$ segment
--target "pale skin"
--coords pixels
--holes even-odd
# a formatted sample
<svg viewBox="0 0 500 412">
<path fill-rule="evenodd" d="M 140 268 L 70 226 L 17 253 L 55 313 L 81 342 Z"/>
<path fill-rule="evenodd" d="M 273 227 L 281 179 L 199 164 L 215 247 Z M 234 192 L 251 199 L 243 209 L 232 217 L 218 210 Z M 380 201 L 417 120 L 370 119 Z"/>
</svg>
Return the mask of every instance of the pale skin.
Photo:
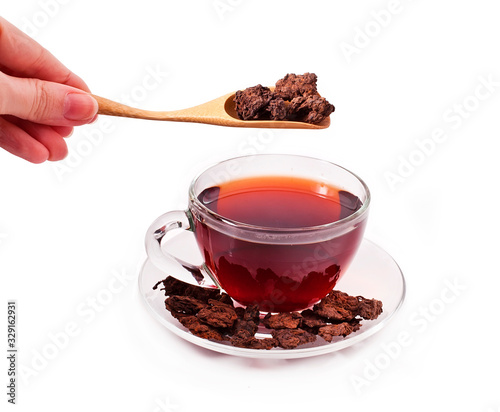
<svg viewBox="0 0 500 412">
<path fill-rule="evenodd" d="M 90 91 L 85 82 L 69 70 L 49 52 L 36 42 L 0 16 L 0 147 L 13 154 L 32 163 L 61 160 L 68 154 L 65 138 L 72 134 L 73 127 L 93 122 L 97 118 L 98 103 L 89 95 Z"/>
</svg>

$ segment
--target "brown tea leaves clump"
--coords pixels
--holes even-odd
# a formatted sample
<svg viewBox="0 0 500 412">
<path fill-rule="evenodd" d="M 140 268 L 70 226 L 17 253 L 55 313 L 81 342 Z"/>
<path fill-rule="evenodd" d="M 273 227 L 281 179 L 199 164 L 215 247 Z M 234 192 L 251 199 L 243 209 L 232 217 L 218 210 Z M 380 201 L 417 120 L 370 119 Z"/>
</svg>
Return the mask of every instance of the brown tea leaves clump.
<svg viewBox="0 0 500 412">
<path fill-rule="evenodd" d="M 276 82 L 275 93 L 284 100 L 290 101 L 297 97 L 318 95 L 317 86 L 317 75 L 313 73 L 306 73 L 302 75 L 298 75 L 291 73 L 293 74 L 288 74 L 283 78 Z"/>
<path fill-rule="evenodd" d="M 270 349 L 278 347 L 285 349 L 292 349 L 305 344 L 314 342 L 318 336 L 330 343 L 336 337 L 344 337 L 360 329 L 362 319 L 376 319 L 382 312 L 382 302 L 375 299 L 367 299 L 360 296 L 354 297 L 339 291 L 332 291 L 311 309 L 298 312 L 269 313 L 262 318 L 257 304 L 244 307 L 235 307 L 229 296 L 216 289 L 211 289 L 190 285 L 170 276 L 154 285 L 155 290 L 161 285 L 166 296 L 165 307 L 177 320 L 193 334 L 202 338 L 217 341 L 227 341 L 234 346 L 252 349 Z M 256 336 L 260 326 L 264 327 L 271 337 L 261 338 Z"/>
<path fill-rule="evenodd" d="M 278 346 L 279 346 L 285 349 L 293 349 L 300 345 L 313 342 L 316 340 L 316 335 L 301 329 L 297 328 L 298 329 L 274 329 L 271 333 L 274 339 L 278 340 Z"/>
<path fill-rule="evenodd" d="M 282 313 L 273 314 L 269 313 L 262 319 L 262 323 L 269 329 L 293 329 L 298 328 L 301 322 L 301 315 L 297 312 L 284 312 Z"/>
<path fill-rule="evenodd" d="M 259 84 L 241 91 L 236 92 L 235 99 L 236 109 L 239 116 L 245 120 L 254 120 L 261 119 L 265 117 L 270 118 L 268 115 L 269 111 L 267 109 L 270 103 L 275 97 L 270 89 Z"/>
<path fill-rule="evenodd" d="M 212 301 L 210 306 L 202 308 L 196 315 L 199 320 L 211 326 L 218 328 L 231 328 L 237 319 L 236 310 L 235 312 L 234 307 L 216 301 Z"/>
<path fill-rule="evenodd" d="M 259 84 L 236 92 L 234 100 L 236 112 L 241 120 L 288 120 L 305 122 L 315 124 L 320 123 L 336 109 L 326 99 L 320 96 L 317 90 L 317 76 L 313 73 L 306 73 L 302 75 L 288 74 L 283 78 L 277 81 L 274 91 Z"/>
<path fill-rule="evenodd" d="M 357 331 L 361 327 L 360 320 L 357 319 L 350 322 L 344 322 L 337 324 L 330 324 L 323 326 L 318 329 L 318 335 L 330 343 L 333 339 L 333 337 L 341 336 L 345 337 L 353 332 Z"/>
<path fill-rule="evenodd" d="M 331 292 L 317 304 L 314 307 L 314 312 L 320 316 L 326 318 L 331 321 L 341 322 L 344 321 L 350 321 L 358 316 L 365 319 L 376 319 L 382 312 L 382 302 L 374 299 L 366 299 L 360 296 L 354 297 L 342 292 L 335 290 Z"/>
</svg>

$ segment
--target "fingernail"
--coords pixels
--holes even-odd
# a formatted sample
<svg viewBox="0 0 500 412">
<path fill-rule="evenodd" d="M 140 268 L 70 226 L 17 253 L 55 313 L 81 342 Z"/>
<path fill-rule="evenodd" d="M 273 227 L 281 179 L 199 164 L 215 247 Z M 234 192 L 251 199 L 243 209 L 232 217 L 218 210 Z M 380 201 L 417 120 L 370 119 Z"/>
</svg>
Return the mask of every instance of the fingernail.
<svg viewBox="0 0 500 412">
<path fill-rule="evenodd" d="M 91 124 L 95 123 L 98 119 L 98 115 L 97 113 L 89 123 Z"/>
<path fill-rule="evenodd" d="M 98 104 L 94 98 L 87 94 L 79 93 L 68 93 L 65 98 L 64 105 L 64 117 L 68 120 L 82 121 L 89 120 L 93 119 L 97 113 L 98 108 Z"/>
</svg>

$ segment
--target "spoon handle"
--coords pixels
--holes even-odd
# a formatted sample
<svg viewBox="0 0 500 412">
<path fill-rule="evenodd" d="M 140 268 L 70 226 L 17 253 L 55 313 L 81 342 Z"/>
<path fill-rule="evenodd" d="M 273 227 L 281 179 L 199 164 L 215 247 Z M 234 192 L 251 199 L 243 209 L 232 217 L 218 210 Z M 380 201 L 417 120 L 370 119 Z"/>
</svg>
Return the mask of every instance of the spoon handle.
<svg viewBox="0 0 500 412">
<path fill-rule="evenodd" d="M 98 114 L 109 115 L 113 116 L 126 117 L 136 118 L 155 119 L 159 119 L 159 116 L 153 112 L 145 110 L 137 109 L 102 97 L 95 95 L 91 95 L 98 103 L 99 107 Z"/>
</svg>

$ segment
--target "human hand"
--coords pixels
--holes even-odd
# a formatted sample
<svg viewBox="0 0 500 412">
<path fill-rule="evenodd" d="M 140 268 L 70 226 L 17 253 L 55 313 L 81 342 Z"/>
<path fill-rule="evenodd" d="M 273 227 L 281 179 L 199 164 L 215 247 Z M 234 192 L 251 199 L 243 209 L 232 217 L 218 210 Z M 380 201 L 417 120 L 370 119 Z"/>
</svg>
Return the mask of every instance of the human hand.
<svg viewBox="0 0 500 412">
<path fill-rule="evenodd" d="M 47 160 L 62 160 L 67 154 L 68 150 L 64 138 L 71 134 L 74 126 L 90 123 L 97 117 L 98 103 L 87 93 L 91 91 L 82 80 L 59 62 L 56 58 L 36 42 L 0 16 L 0 147 L 17 156 L 34 163 L 41 163 Z"/>
</svg>

